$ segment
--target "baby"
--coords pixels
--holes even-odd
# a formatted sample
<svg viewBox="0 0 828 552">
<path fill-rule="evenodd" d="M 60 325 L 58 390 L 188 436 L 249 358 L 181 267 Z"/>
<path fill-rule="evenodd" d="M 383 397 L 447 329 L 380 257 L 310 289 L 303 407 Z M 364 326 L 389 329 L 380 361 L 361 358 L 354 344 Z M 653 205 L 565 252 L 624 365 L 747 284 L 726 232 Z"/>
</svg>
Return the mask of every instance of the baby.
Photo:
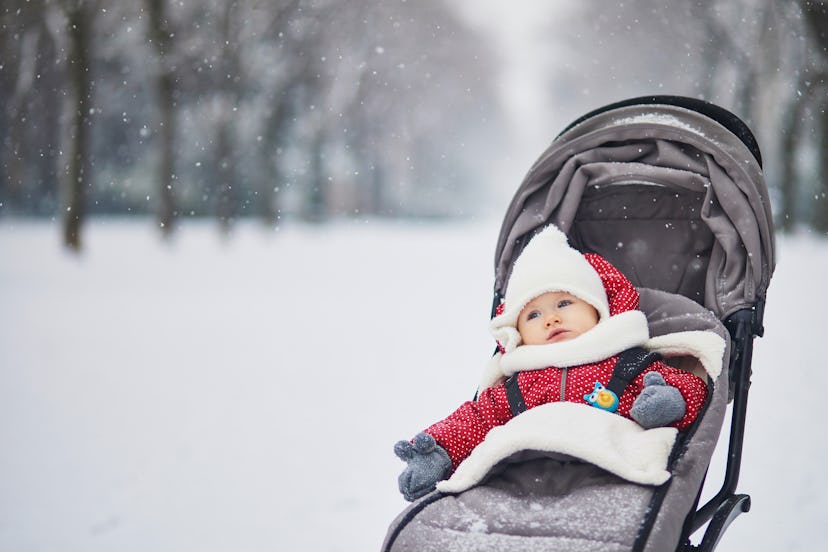
<svg viewBox="0 0 828 552">
<path fill-rule="evenodd" d="M 475 400 L 463 404 L 455 412 L 416 435 L 412 441 L 398 441 L 394 452 L 408 464 L 399 478 L 399 489 L 407 500 L 414 500 L 434 490 L 437 482 L 448 477 L 494 427 L 504 425 L 525 409 L 560 401 L 588 404 L 634 420 L 646 429 L 670 425 L 680 430 L 692 425 L 706 399 L 707 387 L 702 379 L 688 372 L 670 367 L 640 348 L 646 368 L 616 394 L 608 389 L 620 354 L 643 344 L 650 338 L 646 318 L 638 308 L 638 294 L 631 282 L 605 259 L 595 254 L 582 254 L 568 245 L 565 235 L 554 226 L 548 226 L 528 243 L 514 264 L 504 298 L 489 326 L 498 343 L 499 352 L 493 359 L 489 385 L 480 391 Z"/>
</svg>

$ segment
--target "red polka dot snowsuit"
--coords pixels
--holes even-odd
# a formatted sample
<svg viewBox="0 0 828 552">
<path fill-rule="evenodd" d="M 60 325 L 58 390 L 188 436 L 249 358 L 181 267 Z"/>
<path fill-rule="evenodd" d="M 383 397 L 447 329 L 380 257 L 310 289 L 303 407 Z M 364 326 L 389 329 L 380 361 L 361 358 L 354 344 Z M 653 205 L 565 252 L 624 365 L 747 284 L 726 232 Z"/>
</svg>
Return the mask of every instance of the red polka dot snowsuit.
<svg viewBox="0 0 828 552">
<path fill-rule="evenodd" d="M 434 424 L 425 430 L 446 450 L 452 461 L 452 471 L 458 466 L 485 437 L 492 428 L 502 425 L 513 418 L 506 393 L 505 385 L 501 384 L 482 390 L 476 401 L 466 402 L 447 418 Z M 524 371 L 517 374 L 518 384 L 528 409 L 547 403 L 562 401 L 588 404 L 584 397 L 592 392 L 596 381 L 608 385 L 618 356 L 613 356 L 599 363 L 582 365 L 561 369 L 554 367 L 538 370 Z M 688 372 L 671 367 L 659 361 L 652 364 L 629 385 L 619 399 L 618 414 L 631 419 L 629 413 L 634 401 L 644 387 L 643 380 L 646 373 L 653 371 L 661 373 L 667 384 L 676 387 L 681 393 L 686 403 L 685 417 L 670 425 L 681 430 L 691 425 L 698 415 L 706 398 L 707 388 L 702 379 Z"/>
<path fill-rule="evenodd" d="M 481 391 L 476 401 L 465 403 L 447 418 L 425 429 L 448 452 L 454 470 L 485 437 L 492 428 L 505 424 L 513 418 L 507 397 L 505 385 L 501 384 Z M 517 373 L 517 380 L 527 408 L 531 408 L 548 403 L 561 401 L 588 404 L 584 397 L 592 392 L 599 381 L 606 386 L 611 378 L 619 350 L 601 362 L 588 363 L 562 368 L 551 366 L 545 368 L 524 370 Z M 686 402 L 686 415 L 671 425 L 681 430 L 687 428 L 697 417 L 706 398 L 707 388 L 704 381 L 691 373 L 671 367 L 659 361 L 650 365 L 627 387 L 619 399 L 617 414 L 631 419 L 630 412 L 634 401 L 642 391 L 645 374 L 653 370 L 661 373 L 667 384 L 677 388 Z M 606 292 L 610 316 L 639 309 L 639 294 L 629 280 L 609 262 L 599 255 L 588 253 L 582 256 L 597 273 Z M 502 314 L 504 305 L 500 305 L 497 315 Z"/>
</svg>

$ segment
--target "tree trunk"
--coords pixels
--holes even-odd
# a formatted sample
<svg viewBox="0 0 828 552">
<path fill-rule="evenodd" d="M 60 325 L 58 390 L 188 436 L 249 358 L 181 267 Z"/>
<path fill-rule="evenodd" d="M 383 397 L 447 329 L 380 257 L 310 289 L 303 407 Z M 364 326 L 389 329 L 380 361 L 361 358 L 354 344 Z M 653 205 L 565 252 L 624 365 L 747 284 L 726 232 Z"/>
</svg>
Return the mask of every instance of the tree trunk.
<svg viewBox="0 0 828 552">
<path fill-rule="evenodd" d="M 159 200 L 157 218 L 163 237 L 169 237 L 173 234 L 176 213 L 173 189 L 175 174 L 174 162 L 175 157 L 174 153 L 176 129 L 174 106 L 173 76 L 166 72 L 159 77 L 158 87 L 159 101 L 159 107 L 161 115 L 161 135 L 158 190 Z"/>
<path fill-rule="evenodd" d="M 39 151 L 38 155 L 32 160 L 38 175 L 33 183 L 32 197 L 36 199 L 36 212 L 40 215 L 53 215 L 58 207 L 55 200 L 59 193 L 59 170 L 60 134 L 54 131 L 61 126 L 62 99 L 59 72 L 53 61 L 59 55 L 54 39 L 47 30 L 45 18 L 39 21 L 42 30 L 37 48 L 37 65 L 38 85 L 41 89 L 38 100 L 32 109 L 38 110 L 39 128 L 32 128 L 37 146 L 32 146 L 32 151 Z"/>
<path fill-rule="evenodd" d="M 779 229 L 785 232 L 792 230 L 799 221 L 799 214 L 797 209 L 798 183 L 798 175 L 796 169 L 796 155 L 798 144 L 799 133 L 805 105 L 805 99 L 800 95 L 794 99 L 787 111 L 780 130 L 781 138 L 781 147 L 780 156 L 782 165 L 779 184 L 780 190 L 780 204 L 777 210 L 777 218 L 779 222 Z M 804 79 L 800 78 L 800 85 L 797 90 L 802 91 L 806 86 Z"/>
<path fill-rule="evenodd" d="M 818 170 L 818 183 L 816 193 L 816 207 L 813 224 L 816 231 L 823 234 L 828 234 L 828 150 L 828 115 L 828 98 L 826 98 L 826 88 L 824 82 L 818 95 L 819 99 L 817 103 L 817 111 L 819 115 L 819 122 L 817 126 L 820 134 L 819 146 L 817 149 L 819 159 Z"/>
<path fill-rule="evenodd" d="M 282 162 L 282 149 L 285 144 L 283 136 L 286 132 L 289 110 L 284 99 L 278 99 L 268 116 L 265 125 L 264 139 L 259 150 L 260 171 L 258 176 L 259 180 L 257 187 L 257 212 L 260 219 L 265 225 L 275 227 L 279 225 L 279 202 L 280 182 L 283 177 L 281 168 Z"/>
<path fill-rule="evenodd" d="M 304 209 L 305 219 L 310 222 L 321 223 L 328 217 L 328 206 L 329 184 L 325 175 L 325 157 L 324 152 L 325 142 L 322 130 L 318 130 L 312 142 L 312 146 L 309 151 L 310 165 L 308 173 L 307 192 Z"/>
<path fill-rule="evenodd" d="M 91 102 L 91 87 L 89 51 L 92 15 L 81 3 L 68 11 L 68 80 L 74 103 L 74 109 L 71 125 L 70 141 L 67 148 L 68 162 L 64 183 L 63 236 L 64 244 L 73 251 L 79 251 L 81 247 L 81 227 L 84 221 L 86 190 L 90 184 L 91 175 L 89 170 L 89 142 L 90 126 L 88 118 Z"/>
<path fill-rule="evenodd" d="M 815 125 L 818 135 L 816 140 L 818 160 L 818 183 L 816 193 L 816 203 L 812 222 L 815 229 L 822 233 L 828 233 L 828 99 L 826 95 L 828 91 L 828 47 L 828 3 L 821 1 L 807 1 L 802 4 L 803 14 L 810 30 L 813 43 L 811 61 L 815 66 L 813 71 L 815 92 L 814 97 L 816 101 L 814 106 L 815 112 L 819 116 L 819 120 Z"/>
<path fill-rule="evenodd" d="M 24 203 L 25 160 L 24 155 L 25 125 L 26 118 L 19 106 L 14 105 L 15 102 L 9 102 L 12 106 L 9 111 L 12 115 L 9 119 L 7 129 L 8 136 L 5 167 L 6 171 L 5 180 L 6 192 L 5 197 L 0 196 L 0 200 L 5 202 L 7 208 L 13 209 L 17 208 L 23 211 L 28 207 Z"/>
<path fill-rule="evenodd" d="M 222 80 L 219 85 L 220 103 L 220 112 L 217 120 L 216 157 L 218 165 L 219 185 L 217 204 L 217 214 L 221 231 L 226 235 L 230 232 L 240 212 L 240 187 L 236 143 L 237 139 L 235 109 L 239 102 L 240 93 L 238 89 L 241 79 L 238 73 L 242 67 L 239 55 L 239 38 L 236 34 L 238 26 L 234 24 L 234 17 L 239 17 L 237 3 L 227 2 L 224 7 L 219 20 L 219 36 L 224 45 L 218 65 L 221 69 Z"/>
<path fill-rule="evenodd" d="M 216 215 L 219 221 L 219 227 L 223 234 L 227 234 L 231 231 L 238 213 L 238 192 L 235 188 L 237 177 L 235 162 L 235 150 L 232 145 L 232 122 L 229 117 L 222 116 L 219 125 L 216 143 L 216 152 L 218 183 L 218 194 L 216 206 Z"/>
<path fill-rule="evenodd" d="M 174 109 L 175 81 L 168 62 L 171 46 L 171 34 L 164 7 L 165 0 L 146 0 L 149 14 L 149 31 L 158 56 L 158 65 L 155 84 L 159 115 L 160 141 L 159 148 L 160 156 L 158 168 L 158 190 L 157 220 L 163 236 L 168 237 L 173 233 L 176 213 L 173 189 L 175 169 L 175 157 L 176 117 Z"/>
</svg>

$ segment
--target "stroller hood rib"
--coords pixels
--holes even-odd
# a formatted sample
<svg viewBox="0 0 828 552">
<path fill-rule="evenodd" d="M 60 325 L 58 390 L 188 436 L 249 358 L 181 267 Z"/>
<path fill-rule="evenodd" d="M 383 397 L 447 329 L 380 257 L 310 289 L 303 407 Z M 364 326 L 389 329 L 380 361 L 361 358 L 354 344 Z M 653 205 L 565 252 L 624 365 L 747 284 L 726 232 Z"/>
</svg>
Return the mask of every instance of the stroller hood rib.
<svg viewBox="0 0 828 552">
<path fill-rule="evenodd" d="M 598 112 L 569 128 L 556 139 L 531 168 L 513 198 L 503 222 L 495 253 L 495 291 L 502 295 L 513 262 L 533 234 L 550 222 L 567 232 L 578 249 L 600 253 L 621 268 L 636 285 L 683 294 L 712 310 L 721 320 L 739 309 L 751 307 L 764 297 L 775 263 L 772 221 L 768 194 L 758 159 L 738 136 L 720 123 L 699 112 L 672 104 L 630 105 Z M 680 198 L 680 207 L 671 206 L 672 197 Z M 677 264 L 676 258 L 691 259 Z"/>
</svg>

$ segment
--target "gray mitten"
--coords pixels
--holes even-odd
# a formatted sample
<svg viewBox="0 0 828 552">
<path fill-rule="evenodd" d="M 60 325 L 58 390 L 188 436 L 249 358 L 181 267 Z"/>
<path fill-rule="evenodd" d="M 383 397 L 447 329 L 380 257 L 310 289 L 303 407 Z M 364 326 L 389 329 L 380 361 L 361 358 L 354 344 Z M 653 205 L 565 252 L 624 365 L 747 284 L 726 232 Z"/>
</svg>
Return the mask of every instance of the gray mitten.
<svg viewBox="0 0 828 552">
<path fill-rule="evenodd" d="M 414 437 L 413 442 L 403 441 L 397 442 L 394 447 L 395 455 L 409 464 L 400 475 L 398 481 L 400 491 L 406 500 L 413 501 L 427 494 L 435 489 L 436 483 L 447 476 L 451 467 L 451 461 L 445 450 L 437 444 L 433 437 L 425 433 L 419 433 Z"/>
<path fill-rule="evenodd" d="M 645 429 L 665 426 L 682 418 L 686 411 L 686 404 L 680 392 L 677 388 L 667 385 L 662 375 L 657 372 L 650 372 L 645 375 L 644 380 L 645 387 L 634 402 L 630 412 L 631 417 Z"/>
</svg>

